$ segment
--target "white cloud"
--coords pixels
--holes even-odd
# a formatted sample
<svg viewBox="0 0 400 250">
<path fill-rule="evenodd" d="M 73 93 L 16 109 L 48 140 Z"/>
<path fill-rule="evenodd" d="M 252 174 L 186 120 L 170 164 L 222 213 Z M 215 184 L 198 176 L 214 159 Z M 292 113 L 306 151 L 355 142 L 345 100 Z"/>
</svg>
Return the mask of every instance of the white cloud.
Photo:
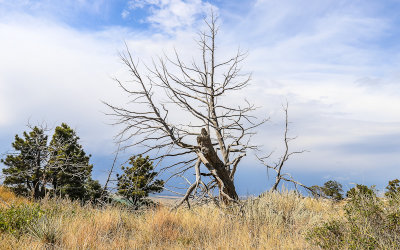
<svg viewBox="0 0 400 250">
<path fill-rule="evenodd" d="M 116 49 L 114 41 L 102 34 L 86 34 L 55 24 L 50 24 L 34 18 L 26 17 L 26 19 L 9 23 L 0 23 L 0 34 L 6 35 L 8 39 L 0 39 L 0 53 L 3 57 L 0 61 L 0 82 L 2 109 L 5 108 L 7 112 L 1 114 L 1 127 L 15 127 L 22 128 L 30 118 L 32 123 L 46 121 L 51 124 L 65 121 L 88 132 L 88 138 L 94 141 L 111 140 L 112 134 L 96 137 L 99 131 L 106 129 L 104 116 L 101 114 L 102 108 L 100 100 L 109 94 L 117 96 L 117 90 L 110 78 L 120 67 L 116 59 Z M 19 133 L 22 131 L 15 131 L 12 133 Z"/>
<path fill-rule="evenodd" d="M 212 8 L 216 12 L 216 7 L 210 3 L 199 0 L 134 0 L 128 2 L 128 8 L 132 10 L 140 8 L 148 7 L 150 11 L 150 15 L 144 20 L 168 32 L 172 31 L 177 28 L 183 28 L 190 27 L 197 21 L 199 16 L 209 13 Z"/>
<path fill-rule="evenodd" d="M 122 18 L 125 19 L 129 16 L 130 12 L 127 10 L 123 10 L 123 12 L 121 14 Z"/>
<path fill-rule="evenodd" d="M 128 8 L 131 9 L 143 8 L 148 5 L 159 5 L 161 4 L 161 0 L 132 0 L 128 2 Z"/>
<path fill-rule="evenodd" d="M 103 112 L 108 111 L 101 101 L 108 101 L 113 104 L 125 105 L 129 100 L 111 79 L 116 76 L 127 80 L 126 72 L 118 57 L 118 51 L 123 49 L 123 39 L 127 42 L 135 56 L 148 63 L 152 56 L 157 56 L 165 51 L 171 51 L 175 45 L 181 50 L 186 52 L 193 51 L 192 44 L 186 42 L 193 39 L 193 33 L 186 31 L 180 31 L 173 37 L 120 28 L 109 28 L 96 32 L 80 31 L 51 20 L 21 14 L 13 15 L 0 20 L 0 53 L 3 57 L 0 61 L 0 124 L 2 131 L 12 131 L 11 134 L 22 133 L 28 120 L 33 123 L 45 121 L 54 127 L 63 121 L 78 129 L 78 133 L 91 153 L 109 154 L 115 149 L 111 141 L 119 128 L 106 125 L 113 122 Z M 2 33 L 8 39 L 1 39 Z M 190 54 L 186 53 L 189 58 Z"/>
</svg>

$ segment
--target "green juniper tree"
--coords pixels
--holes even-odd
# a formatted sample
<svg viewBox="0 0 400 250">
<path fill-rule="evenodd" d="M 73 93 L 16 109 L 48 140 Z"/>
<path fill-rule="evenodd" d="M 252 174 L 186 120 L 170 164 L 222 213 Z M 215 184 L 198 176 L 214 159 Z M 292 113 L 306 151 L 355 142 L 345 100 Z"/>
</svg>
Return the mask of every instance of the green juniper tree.
<svg viewBox="0 0 400 250">
<path fill-rule="evenodd" d="M 89 163 L 90 155 L 86 155 L 82 147 L 78 142 L 79 139 L 74 130 L 64 123 L 56 128 L 51 140 L 48 145 L 48 138 L 43 128 L 33 127 L 31 133 L 23 132 L 24 139 L 16 135 L 15 140 L 12 144 L 14 152 L 6 156 L 6 158 L 1 160 L 6 167 L 2 170 L 5 177 L 4 185 L 11 187 L 18 194 L 27 196 L 31 195 L 36 199 L 44 197 L 49 190 L 50 194 L 64 197 L 67 196 L 72 199 L 88 200 L 92 200 L 99 197 L 102 192 L 100 184 L 91 178 L 91 173 L 93 166 Z"/>
<path fill-rule="evenodd" d="M 105 202 L 109 201 L 108 195 L 108 191 L 107 193 L 100 184 L 98 180 L 94 180 L 90 177 L 85 183 L 85 193 L 83 199 L 84 200 L 89 201 L 87 200 L 94 201 L 101 201 Z"/>
<path fill-rule="evenodd" d="M 10 187 L 15 192 L 20 195 L 26 195 L 24 196 L 32 195 L 35 199 L 44 197 L 47 183 L 46 174 L 46 170 L 48 155 L 47 141 L 48 137 L 44 134 L 44 130 L 35 126 L 30 133 L 24 132 L 22 138 L 17 135 L 15 136 L 15 140 L 12 144 L 14 151 L 13 153 L 7 155 L 5 159 L 1 159 L 1 162 L 6 166 L 2 171 L 5 177 L 4 183 L 3 184 Z"/>
<path fill-rule="evenodd" d="M 89 164 L 90 155 L 86 155 L 82 147 L 78 142 L 79 138 L 76 134 L 74 130 L 70 128 L 67 124 L 63 123 L 60 126 L 56 127 L 55 132 L 50 143 L 49 151 L 51 152 L 50 162 L 58 167 L 51 168 L 50 172 L 53 188 L 57 196 L 68 196 L 72 199 L 84 199 L 86 191 L 85 184 L 89 181 L 93 165 Z"/>
<path fill-rule="evenodd" d="M 154 171 L 154 167 L 148 156 L 144 157 L 140 155 L 136 157 L 134 156 L 130 158 L 129 163 L 130 166 L 122 166 L 123 173 L 121 175 L 117 175 L 118 182 L 117 185 L 118 193 L 124 197 L 132 203 L 135 207 L 139 207 L 139 206 L 147 201 L 145 198 L 151 193 L 158 193 L 162 191 L 164 183 L 164 181 L 158 179 L 154 180 L 158 173 Z"/>
<path fill-rule="evenodd" d="M 323 186 L 322 185 L 321 190 L 327 197 L 337 201 L 340 200 L 344 199 L 343 198 L 342 192 L 343 192 L 342 186 L 339 182 L 331 180 L 326 182 L 325 182 Z"/>
</svg>

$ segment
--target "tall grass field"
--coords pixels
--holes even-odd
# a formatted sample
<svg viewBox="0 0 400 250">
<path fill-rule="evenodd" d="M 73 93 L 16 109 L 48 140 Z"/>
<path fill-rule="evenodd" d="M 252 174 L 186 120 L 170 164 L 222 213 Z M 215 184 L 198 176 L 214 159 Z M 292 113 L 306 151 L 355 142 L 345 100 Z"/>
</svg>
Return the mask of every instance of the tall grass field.
<svg viewBox="0 0 400 250">
<path fill-rule="evenodd" d="M 173 211 L 169 206 L 161 204 L 154 208 L 135 211 L 123 206 L 112 205 L 98 206 L 58 199 L 43 199 L 39 201 L 30 201 L 16 196 L 2 186 L 0 192 L 1 203 L 0 216 L 0 249 L 376 249 L 396 249 L 399 245 L 399 207 L 395 200 L 388 201 L 381 198 L 360 195 L 352 200 L 336 202 L 330 200 L 304 197 L 295 192 L 268 192 L 257 198 L 250 198 L 240 204 L 222 208 L 211 205 L 194 206 L 190 209 L 183 207 Z"/>
</svg>

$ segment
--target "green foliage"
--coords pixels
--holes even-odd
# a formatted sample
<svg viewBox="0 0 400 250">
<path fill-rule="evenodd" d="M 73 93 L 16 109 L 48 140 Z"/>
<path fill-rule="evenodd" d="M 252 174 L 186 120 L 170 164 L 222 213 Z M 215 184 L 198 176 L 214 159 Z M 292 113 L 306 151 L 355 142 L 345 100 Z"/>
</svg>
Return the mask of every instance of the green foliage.
<svg viewBox="0 0 400 250">
<path fill-rule="evenodd" d="M 16 193 L 20 195 L 27 196 L 32 195 L 35 199 L 42 198 L 48 193 L 55 196 L 83 200 L 95 200 L 102 193 L 100 184 L 90 178 L 93 166 L 89 163 L 90 155 L 86 155 L 82 147 L 78 142 L 79 138 L 74 131 L 67 124 L 63 123 L 56 128 L 49 145 L 48 142 L 48 136 L 44 134 L 44 129 L 34 127 L 30 133 L 24 132 L 22 138 L 16 135 L 15 140 L 12 144 L 14 152 L 8 155 L 0 161 L 6 166 L 2 171 L 5 177 L 4 184 L 9 187 Z"/>
<path fill-rule="evenodd" d="M 348 192 L 347 190 L 346 196 L 349 198 L 356 198 L 360 196 L 361 195 L 368 197 L 371 197 L 376 196 L 374 189 L 374 185 L 370 188 L 367 186 L 360 184 L 356 184 L 356 187 L 351 188 Z"/>
<path fill-rule="evenodd" d="M 400 180 L 396 179 L 395 179 L 391 181 L 390 180 L 387 187 L 386 188 L 387 192 L 385 192 L 385 196 L 391 198 L 392 198 L 398 194 L 400 193 Z"/>
<path fill-rule="evenodd" d="M 349 242 L 351 246 L 362 247 L 365 249 L 374 249 L 379 246 L 378 241 L 385 233 L 386 226 L 384 220 L 386 216 L 381 199 L 377 197 L 373 186 L 370 188 L 364 185 L 357 185 L 356 188 L 352 188 L 346 195 L 351 199 L 345 207 L 346 217 L 348 221 L 347 224 L 350 236 Z"/>
<path fill-rule="evenodd" d="M 334 220 L 324 223 L 322 225 L 314 228 L 307 234 L 306 239 L 310 241 L 314 244 L 324 249 L 340 249 L 340 246 L 344 245 L 344 231 L 343 223 Z"/>
<path fill-rule="evenodd" d="M 374 187 L 369 187 L 362 185 L 358 185 L 349 191 L 347 195 L 350 199 L 344 208 L 345 212 L 345 218 L 341 220 L 330 221 L 314 228 L 307 234 L 307 239 L 314 244 L 324 249 L 398 249 L 400 246 L 400 195 L 391 196 L 391 202 L 384 202 L 381 198 L 377 197 Z"/>
<path fill-rule="evenodd" d="M 105 192 L 103 192 L 103 189 L 99 182 L 90 178 L 89 178 L 85 184 L 85 195 L 84 200 L 91 201 L 98 201 L 102 199 L 106 200 L 106 198 L 102 197 L 102 194 L 105 194 Z"/>
<path fill-rule="evenodd" d="M 312 189 L 308 191 L 310 191 L 309 193 L 315 198 L 319 198 L 323 196 L 323 193 L 321 187 L 317 185 L 314 185 L 309 188 Z"/>
<path fill-rule="evenodd" d="M 326 195 L 325 196 L 334 200 L 342 200 L 343 198 L 342 193 L 343 191 L 342 186 L 339 182 L 331 180 L 324 183 L 324 186 L 321 187 L 322 192 Z"/>
<path fill-rule="evenodd" d="M 13 205 L 8 208 L 0 208 L 0 231 L 10 233 L 19 236 L 23 233 L 27 232 L 29 226 L 37 221 L 45 212 L 37 205 L 28 205 L 24 204 L 16 206 Z"/>
<path fill-rule="evenodd" d="M 343 192 L 342 186 L 339 182 L 331 180 L 329 181 L 325 182 L 323 186 L 322 186 L 315 185 L 310 187 L 311 191 L 311 195 L 315 198 L 324 197 L 332 199 L 338 201 L 343 199 L 342 191 Z"/>
<path fill-rule="evenodd" d="M 85 185 L 89 180 L 93 166 L 89 163 L 90 155 L 87 156 L 82 147 L 78 142 L 79 138 L 76 134 L 74 130 L 70 128 L 67 124 L 63 123 L 60 126 L 56 127 L 55 132 L 50 143 L 49 151 L 51 151 L 50 164 L 57 166 L 57 167 L 51 169 L 49 173 L 51 176 L 53 187 L 57 196 L 63 197 L 67 196 L 72 199 L 84 199 L 86 196 L 86 190 Z"/>
<path fill-rule="evenodd" d="M 129 161 L 129 167 L 122 166 L 123 174 L 117 175 L 118 181 L 117 185 L 118 193 L 124 197 L 132 203 L 136 207 L 137 207 L 149 201 L 145 199 L 151 193 L 158 193 L 162 191 L 164 183 L 164 181 L 160 180 L 154 180 L 158 173 L 154 171 L 154 166 L 147 155 L 145 158 L 140 155 L 137 157 L 131 157 Z"/>
<path fill-rule="evenodd" d="M 7 155 L 6 158 L 0 161 L 7 167 L 2 170 L 5 177 L 4 183 L 3 184 L 9 187 L 17 194 L 27 196 L 31 194 L 36 198 L 44 197 L 45 193 L 45 167 L 48 155 L 47 140 L 47 135 L 45 135 L 43 130 L 35 126 L 30 133 L 24 132 L 22 138 L 17 135 L 15 137 L 15 141 L 11 144 L 16 153 Z"/>
</svg>

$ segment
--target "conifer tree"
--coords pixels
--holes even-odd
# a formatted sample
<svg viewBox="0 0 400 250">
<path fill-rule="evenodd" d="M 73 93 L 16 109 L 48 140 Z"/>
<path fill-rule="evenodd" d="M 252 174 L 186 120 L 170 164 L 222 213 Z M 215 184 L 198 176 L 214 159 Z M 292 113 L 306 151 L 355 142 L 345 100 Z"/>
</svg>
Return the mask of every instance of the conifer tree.
<svg viewBox="0 0 400 250">
<path fill-rule="evenodd" d="M 51 168 L 50 173 L 52 180 L 53 188 L 57 196 L 67 196 L 73 199 L 84 199 L 86 191 L 85 185 L 90 179 L 92 169 L 93 165 L 89 164 L 90 155 L 86 155 L 82 147 L 78 142 L 79 138 L 76 134 L 74 130 L 70 128 L 67 124 L 63 123 L 60 126 L 56 127 L 55 132 L 50 143 L 49 150 L 51 153 L 50 163 L 58 167 Z"/>
<path fill-rule="evenodd" d="M 136 207 L 140 206 L 141 204 L 146 203 L 146 197 L 151 193 L 158 193 L 162 191 L 164 183 L 164 181 L 160 180 L 154 180 L 158 173 L 154 171 L 154 167 L 148 156 L 144 157 L 140 155 L 137 157 L 134 156 L 130 158 L 129 163 L 130 166 L 122 166 L 123 174 L 121 175 L 117 175 L 118 182 L 117 185 L 118 193 L 124 197 L 132 203 Z"/>
<path fill-rule="evenodd" d="M 98 199 L 103 192 L 99 183 L 91 178 L 91 174 L 93 166 L 89 163 L 90 155 L 86 155 L 82 147 L 78 142 L 79 138 L 74 131 L 67 124 L 63 123 L 56 128 L 49 145 L 48 142 L 48 137 L 45 133 L 46 129 L 37 127 L 33 127 L 31 133 L 23 132 L 23 138 L 16 135 L 15 140 L 12 144 L 14 151 L 0 161 L 6 166 L 2 171 L 5 177 L 4 185 L 8 186 L 14 190 L 18 195 L 31 196 L 36 199 L 45 197 L 47 191 L 51 194 L 63 197 L 67 196 L 72 199 L 89 200 Z"/>
<path fill-rule="evenodd" d="M 31 195 L 35 198 L 39 198 L 44 197 L 47 182 L 46 179 L 46 170 L 48 154 L 47 141 L 48 137 L 44 134 L 44 130 L 35 126 L 30 133 L 24 132 L 22 138 L 17 135 L 15 136 L 15 140 L 12 144 L 14 151 L 13 153 L 7 155 L 6 158 L 0 161 L 6 166 L 2 171 L 5 176 L 4 185 L 8 186 L 14 190 L 17 194 L 26 196 Z"/>
<path fill-rule="evenodd" d="M 327 197 L 337 201 L 342 200 L 343 198 L 342 192 L 343 192 L 342 186 L 343 185 L 338 182 L 333 180 L 330 180 L 324 183 L 325 184 L 321 188 L 322 191 Z"/>
</svg>

